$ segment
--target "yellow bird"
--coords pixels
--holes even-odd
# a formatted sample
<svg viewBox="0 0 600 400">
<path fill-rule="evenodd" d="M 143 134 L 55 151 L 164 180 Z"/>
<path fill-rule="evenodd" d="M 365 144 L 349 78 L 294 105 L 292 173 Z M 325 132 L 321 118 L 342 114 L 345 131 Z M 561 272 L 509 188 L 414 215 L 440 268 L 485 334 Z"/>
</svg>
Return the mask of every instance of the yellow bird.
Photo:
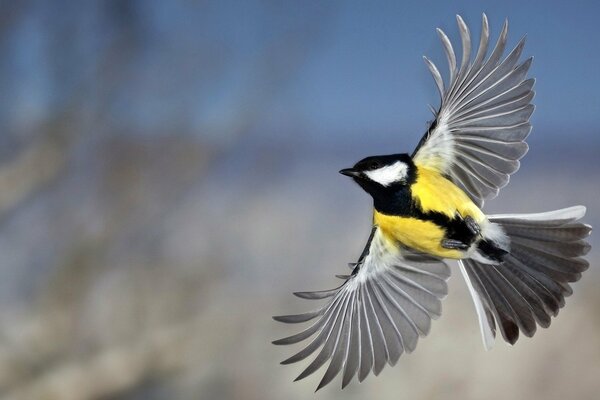
<svg viewBox="0 0 600 400">
<path fill-rule="evenodd" d="M 485 13 L 476 57 L 471 61 L 471 35 L 462 18 L 457 16 L 462 45 L 462 58 L 459 66 L 451 43 L 442 30 L 438 30 L 449 64 L 449 82 L 447 86 L 435 65 L 425 58 L 441 95 L 441 104 L 432 123 L 412 155 L 400 154 L 368 157 L 340 173 L 351 177 L 373 198 L 374 214 L 372 231 L 364 250 L 341 286 L 331 290 L 295 293 L 299 298 L 327 300 L 326 304 L 314 312 L 273 318 L 286 323 L 315 322 L 299 333 L 273 342 L 278 345 L 296 343 L 312 338 L 305 348 L 281 363 L 288 364 L 302 360 L 318 351 L 317 355 L 296 380 L 306 377 L 328 362 L 328 367 L 317 389 L 321 388 L 342 371 L 342 389 L 357 375 L 360 382 L 372 371 L 376 376 L 386 364 L 394 365 L 403 352 L 413 352 L 419 338 L 428 334 L 432 320 L 441 315 L 441 299 L 446 296 L 450 270 L 443 259 L 456 259 L 474 302 L 485 347 L 491 348 L 498 328 L 505 341 L 514 345 L 520 333 L 532 337 L 538 326 L 548 327 L 573 290 L 568 283 L 578 281 L 589 263 L 582 258 L 591 248 L 585 240 L 592 228 L 578 221 L 585 215 L 585 206 L 534 214 L 485 215 L 481 209 L 484 201 L 495 197 L 519 166 L 519 160 L 529 150 L 525 140 L 531 130 L 529 119 L 534 109 L 532 104 L 534 79 L 526 79 L 532 58 L 519 63 L 524 39 L 503 59 L 507 33 L 506 21 L 494 49 L 488 57 L 489 28 Z"/>
</svg>

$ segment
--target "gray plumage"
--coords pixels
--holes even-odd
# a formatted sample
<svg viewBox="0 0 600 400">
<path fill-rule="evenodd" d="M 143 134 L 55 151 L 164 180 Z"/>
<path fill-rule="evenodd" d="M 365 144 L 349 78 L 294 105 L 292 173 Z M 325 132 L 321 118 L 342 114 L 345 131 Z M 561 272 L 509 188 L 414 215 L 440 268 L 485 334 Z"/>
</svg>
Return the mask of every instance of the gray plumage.
<svg viewBox="0 0 600 400">
<path fill-rule="evenodd" d="M 459 69 L 451 42 L 443 31 L 438 28 L 438 34 L 444 48 L 449 67 L 449 82 L 446 86 L 438 68 L 425 56 L 425 61 L 433 77 L 441 97 L 441 104 L 435 120 L 421 140 L 412 156 L 415 162 L 429 166 L 448 176 L 469 194 L 475 203 L 481 206 L 485 200 L 494 198 L 502 187 L 508 183 L 510 175 L 519 169 L 519 159 L 526 154 L 528 147 L 524 141 L 531 129 L 529 119 L 535 107 L 530 103 L 535 95 L 532 90 L 534 79 L 525 79 L 533 58 L 518 64 L 525 42 L 523 38 L 502 61 L 509 26 L 506 21 L 491 56 L 486 59 L 489 39 L 489 28 L 487 18 L 484 13 L 478 51 L 475 60 L 471 64 L 471 39 L 469 30 L 461 17 L 457 16 L 462 45 L 462 59 Z"/>
<path fill-rule="evenodd" d="M 550 325 L 552 316 L 556 316 L 565 303 L 565 298 L 573 292 L 568 284 L 579 280 L 582 272 L 588 268 L 588 262 L 582 258 L 589 251 L 590 246 L 585 239 L 591 232 L 591 227 L 578 221 L 585 215 L 585 207 L 577 206 L 547 213 L 506 215 L 489 216 L 489 220 L 500 224 L 511 240 L 510 251 L 501 264 L 497 265 L 483 264 L 471 259 L 458 261 L 463 266 L 474 289 L 485 310 L 485 314 L 479 311 L 480 323 L 487 323 L 494 337 L 497 326 L 506 341 L 513 344 L 517 341 L 520 332 L 529 337 L 533 336 L 538 325 L 545 328 Z M 487 348 L 492 343 L 485 343 Z"/>
<path fill-rule="evenodd" d="M 303 349 L 281 363 L 286 364 L 297 362 L 319 351 L 315 358 L 296 380 L 302 379 L 311 374 L 329 361 L 328 367 L 319 385 L 318 390 L 329 382 L 343 370 L 342 387 L 346 386 L 358 372 L 359 381 L 364 380 L 371 370 L 377 376 L 386 364 L 394 365 L 404 352 L 412 352 L 416 347 L 419 338 L 429 334 L 431 320 L 441 316 L 441 300 L 447 293 L 446 281 L 450 275 L 450 270 L 442 261 L 425 255 L 398 251 L 388 248 L 378 229 L 368 244 L 368 251 L 357 264 L 354 273 L 337 289 L 315 292 L 298 292 L 297 296 L 306 299 L 329 299 L 325 305 L 312 312 L 295 315 L 273 317 L 278 321 L 286 323 L 301 323 L 317 319 L 313 324 L 300 333 L 272 342 L 278 345 L 292 344 L 313 338 Z"/>
</svg>

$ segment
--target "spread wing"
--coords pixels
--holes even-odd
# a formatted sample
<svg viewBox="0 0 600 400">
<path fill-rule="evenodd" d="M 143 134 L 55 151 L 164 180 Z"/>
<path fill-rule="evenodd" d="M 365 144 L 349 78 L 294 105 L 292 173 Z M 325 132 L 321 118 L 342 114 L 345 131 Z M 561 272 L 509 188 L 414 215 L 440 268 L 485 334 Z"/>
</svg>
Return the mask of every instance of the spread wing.
<svg viewBox="0 0 600 400">
<path fill-rule="evenodd" d="M 524 45 L 524 37 L 502 61 L 509 24 L 505 22 L 499 38 L 491 54 L 486 59 L 489 37 L 489 30 L 487 18 L 484 13 L 478 51 L 471 63 L 471 37 L 468 28 L 461 17 L 457 16 L 462 44 L 462 58 L 459 66 L 451 43 L 443 31 L 437 29 L 449 63 L 449 81 L 446 85 L 437 67 L 429 60 L 425 58 L 441 96 L 441 104 L 435 119 L 413 153 L 415 163 L 434 169 L 446 175 L 468 193 L 475 203 L 481 206 L 484 200 L 494 198 L 509 181 L 510 175 L 517 171 L 520 165 L 518 160 L 526 154 L 528 147 L 524 140 L 531 131 L 529 119 L 534 109 L 532 104 L 534 79 L 525 79 L 533 58 L 518 64 Z"/>
<path fill-rule="evenodd" d="M 345 282 L 335 289 L 317 292 L 294 293 L 299 297 L 307 299 L 327 299 L 326 303 L 315 311 L 297 315 L 274 317 L 277 321 L 288 323 L 300 323 L 314 320 L 311 326 L 296 334 L 273 342 L 278 345 L 294 344 L 312 338 L 302 350 L 281 363 L 288 364 L 300 361 L 318 351 L 317 355 L 296 380 L 302 379 L 311 374 L 329 361 L 328 367 L 317 389 L 327 384 L 343 370 L 342 388 L 346 386 L 357 373 L 359 381 L 363 381 L 372 369 L 377 376 L 386 364 L 394 365 L 404 351 L 408 353 L 415 349 L 419 337 L 429 333 L 431 321 L 441 315 L 441 300 L 447 293 L 446 281 L 450 275 L 450 269 L 442 261 L 423 255 L 400 251 L 384 239 L 379 229 L 375 227 L 364 251 L 350 276 L 344 278 Z"/>
</svg>

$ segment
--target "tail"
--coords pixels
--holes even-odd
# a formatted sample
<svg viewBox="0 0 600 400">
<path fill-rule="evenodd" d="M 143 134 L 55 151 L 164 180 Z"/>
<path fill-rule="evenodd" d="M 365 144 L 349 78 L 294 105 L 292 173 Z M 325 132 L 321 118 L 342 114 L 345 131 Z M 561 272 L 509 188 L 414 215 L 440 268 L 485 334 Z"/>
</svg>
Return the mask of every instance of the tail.
<svg viewBox="0 0 600 400">
<path fill-rule="evenodd" d="M 510 240 L 510 250 L 504 256 L 502 262 L 496 265 L 483 263 L 472 259 L 459 260 L 460 267 L 475 304 L 485 347 L 490 350 L 494 342 L 497 325 L 505 341 L 513 344 L 518 340 L 520 330 L 525 336 L 532 337 L 538 325 L 544 328 L 550 326 L 552 316 L 556 316 L 565 303 L 565 298 L 573 293 L 569 283 L 578 281 L 589 265 L 583 257 L 592 247 L 584 240 L 591 233 L 591 226 L 578 222 L 585 214 L 586 209 L 582 205 L 544 213 L 501 215 L 488 216 L 490 221 L 501 226 Z"/>
</svg>

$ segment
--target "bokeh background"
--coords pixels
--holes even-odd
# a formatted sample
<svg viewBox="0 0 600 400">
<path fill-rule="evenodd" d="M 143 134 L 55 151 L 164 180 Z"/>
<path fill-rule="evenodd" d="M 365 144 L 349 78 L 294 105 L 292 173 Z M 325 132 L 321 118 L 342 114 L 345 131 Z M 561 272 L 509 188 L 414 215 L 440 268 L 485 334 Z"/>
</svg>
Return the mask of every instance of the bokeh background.
<svg viewBox="0 0 600 400">
<path fill-rule="evenodd" d="M 596 399 L 600 390 L 600 254 L 593 249 L 589 255 L 591 266 L 551 328 L 509 347 L 499 341 L 492 352 L 483 351 L 473 307 L 459 273 L 453 274 L 443 316 L 413 354 L 403 357 L 397 366 L 341 392 L 339 379 L 313 396 L 319 375 L 292 384 L 304 365 L 278 366 L 294 349 L 271 346 L 270 341 L 294 332 L 295 328 L 271 321 L 271 315 L 291 313 L 314 306 L 291 296 L 291 291 L 327 289 L 359 254 L 370 230 L 370 199 L 337 171 L 368 155 L 412 150 L 431 117 L 426 104 L 438 105 L 435 87 L 420 57 L 425 53 L 445 69 L 445 61 L 434 28 L 441 27 L 456 41 L 455 13 L 460 13 L 478 36 L 482 11 L 488 14 L 494 39 L 505 17 L 510 19 L 510 44 L 528 34 L 526 54 L 536 56 L 531 75 L 538 77 L 530 149 L 520 171 L 486 210 L 492 212 L 533 212 L 586 203 L 589 223 L 600 226 L 600 103 L 599 2 L 502 1 L 471 3 L 436 1 L 300 1 L 22 0 L 0 2 L 0 399 L 79 400 L 379 398 L 454 399 Z"/>
</svg>

